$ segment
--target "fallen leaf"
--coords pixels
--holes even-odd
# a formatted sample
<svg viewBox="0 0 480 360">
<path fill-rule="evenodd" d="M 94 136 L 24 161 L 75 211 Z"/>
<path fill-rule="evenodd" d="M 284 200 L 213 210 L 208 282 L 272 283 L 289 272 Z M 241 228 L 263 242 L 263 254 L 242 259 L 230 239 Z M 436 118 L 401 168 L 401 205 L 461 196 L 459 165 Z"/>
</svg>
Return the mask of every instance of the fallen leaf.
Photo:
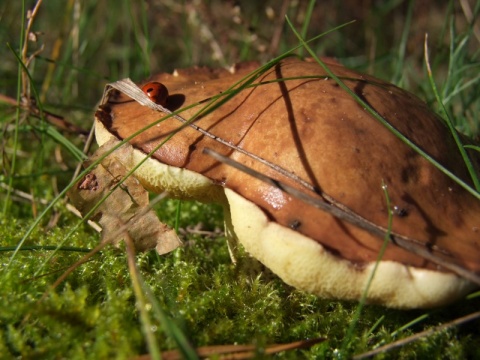
<svg viewBox="0 0 480 360">
<path fill-rule="evenodd" d="M 126 156 L 132 151 L 132 147 L 126 143 L 113 153 L 105 156 L 106 152 L 118 142 L 107 142 L 96 151 L 83 165 L 87 167 L 100 158 L 100 163 L 80 180 L 68 193 L 69 198 L 84 217 L 94 209 L 89 218 L 98 221 L 102 227 L 102 241 L 109 242 L 118 245 L 127 233 L 131 238 L 137 250 L 144 251 L 155 248 L 158 254 L 165 254 L 181 246 L 181 242 L 174 230 L 160 221 L 155 212 L 150 206 L 148 193 L 133 175 L 127 177 L 128 171 L 122 164 L 118 157 Z M 96 208 L 97 204 L 105 197 L 104 201 Z M 119 181 L 124 181 L 119 185 Z"/>
</svg>

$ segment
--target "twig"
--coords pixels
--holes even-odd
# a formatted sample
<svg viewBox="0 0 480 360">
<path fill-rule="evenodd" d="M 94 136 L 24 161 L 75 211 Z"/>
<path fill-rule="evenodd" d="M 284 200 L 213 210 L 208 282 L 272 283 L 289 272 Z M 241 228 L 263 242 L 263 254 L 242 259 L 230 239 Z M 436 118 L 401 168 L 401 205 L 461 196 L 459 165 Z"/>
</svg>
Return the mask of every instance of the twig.
<svg viewBox="0 0 480 360">
<path fill-rule="evenodd" d="M 38 0 L 33 9 L 34 10 L 29 10 L 27 16 L 28 20 L 26 29 L 24 42 L 22 50 L 22 61 L 27 68 L 31 61 L 39 52 L 34 53 L 29 57 L 27 56 L 28 50 L 29 37 L 31 32 L 31 29 L 33 25 L 35 18 L 38 13 L 41 4 L 43 0 Z M 30 98 L 29 94 L 28 77 L 24 70 L 22 73 L 22 94 L 26 99 Z"/>
<path fill-rule="evenodd" d="M 441 252 L 442 249 L 428 248 L 422 243 L 417 240 L 395 233 L 389 231 L 371 222 L 325 194 L 321 194 L 333 201 L 329 203 L 311 196 L 291 186 L 262 174 L 253 169 L 220 154 L 206 147 L 203 152 L 221 162 L 231 166 L 275 187 L 280 189 L 288 194 L 297 198 L 312 206 L 327 212 L 340 219 L 367 231 L 376 236 L 383 239 L 388 235 L 391 242 L 406 250 L 418 255 L 453 272 L 466 279 L 480 285 L 480 276 L 458 265 L 450 263 L 434 255 L 432 251 L 437 251 Z"/>
<path fill-rule="evenodd" d="M 230 360 L 253 359 L 257 357 L 258 345 L 212 345 L 195 348 L 195 352 L 202 358 L 217 358 L 221 360 Z M 310 348 L 311 347 L 328 339 L 324 338 L 315 338 L 313 339 L 302 340 L 284 344 L 277 344 L 267 345 L 264 350 L 263 355 L 271 355 L 286 351 Z M 183 358 L 178 350 L 170 350 L 161 353 L 163 360 L 179 360 Z M 151 360 L 151 355 L 143 355 L 135 358 L 135 360 Z"/>
<path fill-rule="evenodd" d="M 43 117 L 51 124 L 62 130 L 77 134 L 86 135 L 90 132 L 69 122 L 63 117 L 59 115 L 43 110 L 42 113 Z M 30 114 L 40 118 L 41 116 L 40 111 L 37 106 L 30 103 L 28 104 L 22 102 L 19 106 L 23 109 L 28 110 Z M 17 106 L 18 105 L 16 100 L 6 95 L 0 94 L 0 102 L 6 103 L 13 106 Z"/>
<path fill-rule="evenodd" d="M 386 352 L 398 347 L 400 347 L 424 337 L 426 337 L 438 332 L 460 325 L 473 320 L 480 318 L 480 310 L 479 312 L 475 312 L 447 323 L 438 326 L 415 334 L 413 335 L 378 348 L 371 351 L 360 354 L 353 357 L 354 360 L 359 360 L 371 357 L 380 353 Z"/>
<path fill-rule="evenodd" d="M 108 101 L 109 94 L 112 89 L 115 89 L 125 94 L 142 105 L 167 114 L 183 123 L 186 126 L 192 127 L 192 128 L 206 136 L 238 152 L 250 157 L 255 160 L 273 169 L 284 176 L 289 178 L 309 190 L 320 195 L 320 190 L 318 189 L 301 178 L 276 164 L 272 163 L 267 160 L 240 147 L 192 123 L 192 120 L 187 120 L 181 116 L 160 105 L 155 103 L 147 96 L 143 92 L 131 79 L 127 78 L 107 85 L 101 103 L 104 104 Z"/>
</svg>

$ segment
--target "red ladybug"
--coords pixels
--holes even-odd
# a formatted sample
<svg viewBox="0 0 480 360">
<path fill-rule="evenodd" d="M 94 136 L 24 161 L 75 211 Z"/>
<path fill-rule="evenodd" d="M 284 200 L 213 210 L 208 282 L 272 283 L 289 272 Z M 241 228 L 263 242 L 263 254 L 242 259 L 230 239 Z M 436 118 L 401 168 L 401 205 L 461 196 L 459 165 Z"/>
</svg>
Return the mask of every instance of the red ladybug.
<svg viewBox="0 0 480 360">
<path fill-rule="evenodd" d="M 142 87 L 142 91 L 154 102 L 162 106 L 165 106 L 169 95 L 168 90 L 164 84 L 157 82 L 149 82 Z"/>
</svg>

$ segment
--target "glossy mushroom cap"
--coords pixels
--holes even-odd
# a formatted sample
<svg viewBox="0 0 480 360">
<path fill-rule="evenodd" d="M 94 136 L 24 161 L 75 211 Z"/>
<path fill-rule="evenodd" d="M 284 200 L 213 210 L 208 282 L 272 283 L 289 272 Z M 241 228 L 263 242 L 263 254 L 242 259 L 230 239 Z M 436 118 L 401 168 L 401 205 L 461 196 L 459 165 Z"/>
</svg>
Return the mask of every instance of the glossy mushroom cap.
<svg viewBox="0 0 480 360">
<path fill-rule="evenodd" d="M 196 120 L 196 125 L 223 139 L 290 171 L 373 224 L 387 229 L 389 211 L 381 183 L 385 183 L 394 213 L 392 232 L 414 239 L 437 258 L 476 273 L 480 272 L 480 202 L 443 174 L 396 137 L 360 106 L 316 63 L 290 58 L 281 62 L 261 75 L 255 82 L 256 86 L 245 89 L 211 113 Z M 246 249 L 289 284 L 323 297 L 360 299 L 384 240 L 283 192 L 279 189 L 218 161 L 202 152 L 204 148 L 212 149 L 275 179 L 306 191 L 292 180 L 245 155 L 233 150 L 187 126 L 166 141 L 135 174 L 145 186 L 157 192 L 167 190 L 174 196 L 220 202 L 225 205 L 227 222 Z M 468 179 L 468 174 L 454 142 L 443 122 L 416 97 L 390 84 L 369 76 L 360 74 L 330 62 L 329 68 L 361 98 L 398 130 L 462 179 Z M 368 295 L 368 301 L 398 308 L 432 307 L 450 302 L 471 290 L 472 284 L 432 262 L 390 243 L 384 253 Z M 252 63 L 231 71 L 194 68 L 156 76 L 151 80 L 163 83 L 170 92 L 165 106 L 171 110 L 181 109 L 222 93 L 256 67 Z M 96 114 L 96 139 L 101 145 L 113 137 L 123 139 L 165 115 L 140 105 L 124 95 L 117 95 Z M 182 125 L 178 120 L 169 118 L 130 140 L 135 149 L 124 164 L 128 168 L 136 164 Z M 187 120 L 200 109 L 201 104 L 179 114 Z M 306 192 L 320 199 L 316 193 Z"/>
</svg>

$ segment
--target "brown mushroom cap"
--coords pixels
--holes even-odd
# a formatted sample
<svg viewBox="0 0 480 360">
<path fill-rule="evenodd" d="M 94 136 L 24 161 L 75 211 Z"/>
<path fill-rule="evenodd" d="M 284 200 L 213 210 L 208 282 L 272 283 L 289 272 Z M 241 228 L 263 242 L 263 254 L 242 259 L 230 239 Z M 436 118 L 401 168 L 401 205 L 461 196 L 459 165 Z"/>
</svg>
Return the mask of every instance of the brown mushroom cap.
<svg viewBox="0 0 480 360">
<path fill-rule="evenodd" d="M 392 231 L 424 244 L 434 256 L 474 272 L 480 273 L 480 202 L 397 138 L 366 111 L 315 63 L 292 58 L 282 61 L 255 80 L 258 85 L 244 90 L 210 114 L 195 121 L 196 125 L 299 176 L 367 220 L 384 228 L 388 228 L 388 212 L 382 182 L 386 184 L 394 215 Z M 191 127 L 186 127 L 161 146 L 136 174 L 146 187 L 157 192 L 166 189 L 175 196 L 222 202 L 226 205 L 235 233 L 246 249 L 291 285 L 324 296 L 353 299 L 360 297 L 381 248 L 383 240 L 283 192 L 277 188 L 203 154 L 203 148 L 210 148 L 275 179 L 305 191 L 299 185 L 270 168 L 203 135 Z M 399 131 L 462 179 L 468 179 L 466 168 L 453 140 L 443 122 L 416 97 L 390 84 L 332 63 L 328 66 L 348 86 Z M 443 304 L 463 295 L 472 288 L 471 284 L 433 263 L 394 244 L 388 244 L 368 296 L 369 301 L 396 307 L 428 307 Z M 196 68 L 156 76 L 150 80 L 165 83 L 170 95 L 166 107 L 173 110 L 197 103 L 223 92 L 254 68 L 246 66 L 234 72 Z M 113 136 L 121 139 L 162 118 L 163 114 L 143 106 L 123 95 L 118 95 L 96 114 L 96 139 L 101 145 Z M 134 166 L 182 124 L 170 117 L 130 141 L 136 149 L 124 166 Z M 180 113 L 187 121 L 201 107 L 195 107 Z"/>
</svg>

